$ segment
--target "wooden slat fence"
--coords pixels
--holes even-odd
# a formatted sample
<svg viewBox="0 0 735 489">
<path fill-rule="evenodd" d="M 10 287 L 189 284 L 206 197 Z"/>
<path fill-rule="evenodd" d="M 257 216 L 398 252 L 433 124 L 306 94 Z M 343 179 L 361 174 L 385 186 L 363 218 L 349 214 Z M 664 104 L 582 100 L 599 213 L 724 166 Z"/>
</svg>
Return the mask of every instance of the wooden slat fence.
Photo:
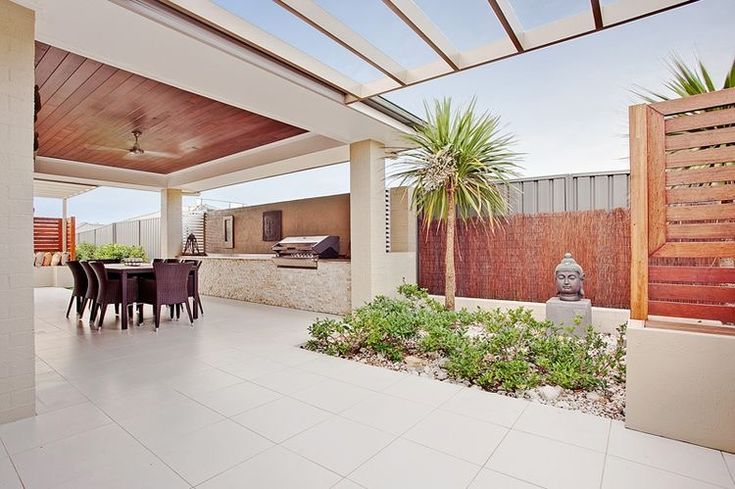
<svg viewBox="0 0 735 489">
<path fill-rule="evenodd" d="M 735 88 L 648 105 L 638 105 L 630 107 L 631 209 L 631 314 L 633 318 L 646 320 L 652 315 L 735 322 Z M 687 329 L 718 333 L 729 330 L 735 335 L 735 328 L 694 327 L 694 320 Z M 665 327 L 669 322 L 656 321 L 655 327 Z"/>
<path fill-rule="evenodd" d="M 34 253 L 41 252 L 53 252 L 63 251 L 63 219 L 59 218 L 34 217 Z M 72 259 L 74 259 L 75 253 L 75 240 L 76 236 L 75 227 L 75 218 L 70 216 L 67 220 L 67 228 L 66 232 L 67 240 L 67 249 L 71 254 Z"/>
</svg>

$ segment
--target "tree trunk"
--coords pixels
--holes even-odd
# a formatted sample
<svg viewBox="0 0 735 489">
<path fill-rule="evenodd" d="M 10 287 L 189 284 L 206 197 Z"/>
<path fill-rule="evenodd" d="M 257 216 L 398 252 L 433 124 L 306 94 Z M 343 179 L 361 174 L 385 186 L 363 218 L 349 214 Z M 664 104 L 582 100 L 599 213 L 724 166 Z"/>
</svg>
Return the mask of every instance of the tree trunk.
<svg viewBox="0 0 735 489">
<path fill-rule="evenodd" d="M 454 256 L 455 232 L 456 219 L 455 198 L 454 188 L 448 189 L 448 210 L 446 232 L 445 261 L 445 309 L 455 311 L 455 304 L 456 282 Z"/>
</svg>

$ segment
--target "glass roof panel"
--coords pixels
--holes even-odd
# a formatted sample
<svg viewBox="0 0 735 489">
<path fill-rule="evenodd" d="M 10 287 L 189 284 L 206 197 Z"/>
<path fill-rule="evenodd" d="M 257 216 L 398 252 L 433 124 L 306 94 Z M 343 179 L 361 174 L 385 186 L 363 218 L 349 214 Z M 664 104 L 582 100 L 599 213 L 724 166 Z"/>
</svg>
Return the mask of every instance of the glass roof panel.
<svg viewBox="0 0 735 489">
<path fill-rule="evenodd" d="M 525 31 L 566 18 L 574 16 L 585 11 L 591 10 L 591 5 L 589 0 L 508 0 Z"/>
<path fill-rule="evenodd" d="M 215 4 L 320 61 L 353 80 L 362 83 L 368 83 L 385 77 L 382 73 L 360 58 L 342 46 L 283 8 L 271 1 L 211 0 Z"/>
<path fill-rule="evenodd" d="M 436 53 L 418 37 L 414 31 L 399 18 L 381 1 L 349 0 L 314 0 L 318 5 L 371 43 L 405 68 L 409 69 L 428 64 L 440 59 Z"/>
<path fill-rule="evenodd" d="M 457 0 L 453 1 L 441 0 L 416 0 L 417 4 L 423 11 L 439 28 L 460 52 L 470 50 L 505 38 L 506 34 L 486 0 Z"/>
</svg>

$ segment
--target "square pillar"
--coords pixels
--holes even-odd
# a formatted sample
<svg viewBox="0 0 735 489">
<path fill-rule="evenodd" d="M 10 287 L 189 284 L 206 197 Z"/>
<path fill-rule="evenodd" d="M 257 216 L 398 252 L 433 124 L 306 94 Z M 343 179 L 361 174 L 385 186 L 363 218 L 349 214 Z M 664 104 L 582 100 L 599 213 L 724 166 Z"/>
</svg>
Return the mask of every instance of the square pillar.
<svg viewBox="0 0 735 489">
<path fill-rule="evenodd" d="M 182 190 L 167 188 L 161 191 L 161 218 L 160 222 L 161 242 L 160 258 L 174 258 L 182 252 L 183 233 L 182 222 Z"/>
<path fill-rule="evenodd" d="M 0 424 L 35 415 L 35 373 L 33 307 L 33 269 L 31 256 L 33 251 L 33 174 L 34 167 L 33 150 L 34 128 L 34 62 L 35 50 L 34 39 L 35 19 L 34 12 L 7 0 L 0 0 L 0 176 L 0 278 Z"/>
</svg>

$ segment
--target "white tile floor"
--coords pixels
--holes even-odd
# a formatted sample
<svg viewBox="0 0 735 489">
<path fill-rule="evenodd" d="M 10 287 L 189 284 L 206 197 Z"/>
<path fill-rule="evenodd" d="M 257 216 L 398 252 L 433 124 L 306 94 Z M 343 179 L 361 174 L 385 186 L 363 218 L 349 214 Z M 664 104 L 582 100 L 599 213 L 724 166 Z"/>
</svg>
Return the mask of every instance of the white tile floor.
<svg viewBox="0 0 735 489">
<path fill-rule="evenodd" d="M 357 364 L 304 351 L 296 346 L 306 339 L 306 328 L 316 314 L 209 298 L 205 299 L 205 314 L 192 329 L 185 321 L 165 322 L 157 335 L 148 324 L 122 332 L 111 314 L 102 333 L 90 331 L 86 325 L 62 318 L 69 292 L 61 289 L 39 289 L 36 293 L 36 329 L 38 417 L 0 426 L 0 489 L 169 488 L 369 488 L 476 489 L 589 488 L 622 489 L 735 488 L 735 456 L 632 431 L 615 422 Z"/>
</svg>

